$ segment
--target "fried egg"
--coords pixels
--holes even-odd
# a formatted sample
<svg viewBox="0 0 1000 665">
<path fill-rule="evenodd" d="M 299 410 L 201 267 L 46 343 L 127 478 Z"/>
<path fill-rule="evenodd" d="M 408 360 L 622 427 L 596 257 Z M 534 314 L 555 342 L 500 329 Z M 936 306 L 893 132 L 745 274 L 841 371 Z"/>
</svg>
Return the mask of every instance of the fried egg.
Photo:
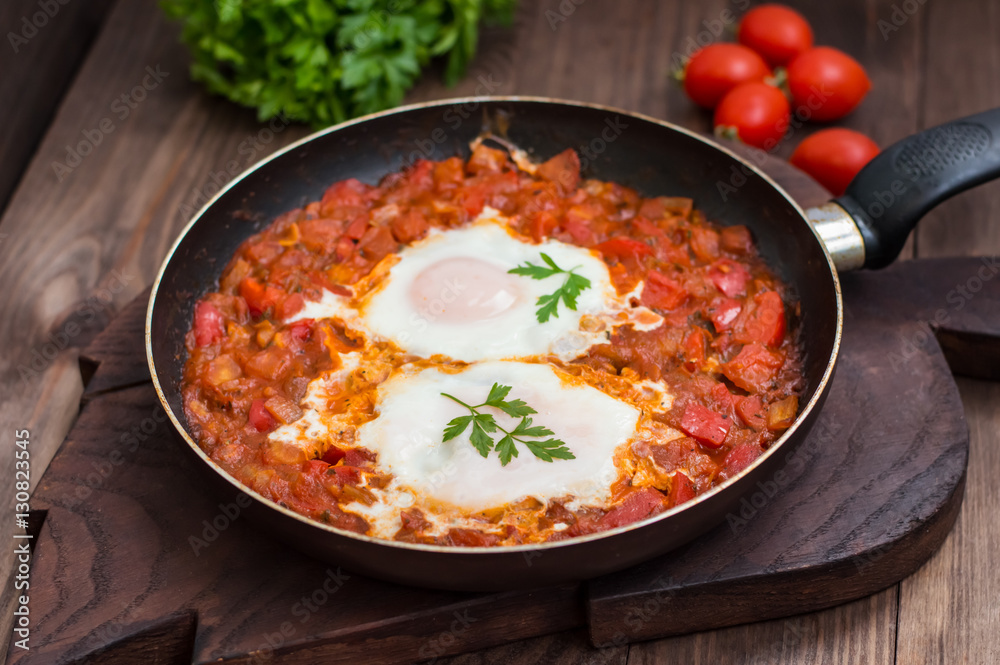
<svg viewBox="0 0 1000 665">
<path fill-rule="evenodd" d="M 599 506 L 608 500 L 610 486 L 618 474 L 614 462 L 615 450 L 632 439 L 641 411 L 590 386 L 572 381 L 549 365 L 502 361 L 491 361 L 472 365 L 457 373 L 437 368 L 404 368 L 379 386 L 376 408 L 379 416 L 358 428 L 357 443 L 378 453 L 379 466 L 394 475 L 396 487 L 471 512 L 511 503 L 528 496 L 541 501 L 570 496 L 583 503 Z M 538 412 L 530 418 L 553 431 L 555 438 L 565 441 L 575 459 L 546 462 L 534 456 L 523 444 L 516 444 L 520 454 L 503 467 L 495 452 L 483 458 L 470 443 L 471 427 L 453 439 L 442 443 L 442 433 L 452 419 L 469 414 L 469 410 L 441 394 L 446 393 L 472 405 L 483 403 L 494 383 L 515 387 L 507 398 L 524 400 Z M 512 431 L 520 421 L 490 407 L 483 407 L 480 412 L 492 414 L 499 426 Z M 497 432 L 493 438 L 499 440 L 504 434 Z"/>
<path fill-rule="evenodd" d="M 612 283 L 606 264 L 591 250 L 551 239 L 536 245 L 515 237 L 497 211 L 488 209 L 471 225 L 460 229 L 437 231 L 400 251 L 384 277 L 367 293 L 358 294 L 357 301 L 327 291 L 319 302 L 309 302 L 295 318 L 340 318 L 367 336 L 389 340 L 411 354 L 427 358 L 438 355 L 466 362 L 521 358 L 552 354 L 566 361 L 583 355 L 591 345 L 605 341 L 608 329 L 628 322 L 640 329 L 655 329 L 663 319 L 645 307 L 632 306 L 635 293 L 619 295 Z M 586 278 L 591 284 L 577 296 L 575 311 L 560 302 L 556 314 L 541 324 L 536 316 L 538 298 L 557 292 L 567 277 L 560 273 L 540 280 L 508 272 L 527 263 L 544 266 L 543 253 L 561 268 Z"/>
</svg>

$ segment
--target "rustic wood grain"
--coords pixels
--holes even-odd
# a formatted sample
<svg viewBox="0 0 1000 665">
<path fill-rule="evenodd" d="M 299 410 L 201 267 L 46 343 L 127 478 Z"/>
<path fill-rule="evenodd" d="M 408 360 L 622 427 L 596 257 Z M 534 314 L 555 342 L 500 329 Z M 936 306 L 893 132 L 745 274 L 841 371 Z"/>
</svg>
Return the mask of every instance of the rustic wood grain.
<svg viewBox="0 0 1000 665">
<path fill-rule="evenodd" d="M 1000 470 L 1000 391 L 997 384 L 962 379 L 959 384 L 971 432 L 970 463 L 965 502 L 955 529 L 936 556 L 917 574 L 901 583 L 897 664 L 912 665 L 927 663 L 1000 663 L 1000 643 L 995 628 L 1000 622 L 1000 581 L 995 570 L 1000 552 L 1000 532 L 997 528 L 998 498 L 995 482 Z M 1000 28 L 1000 9 L 995 4 L 962 0 L 944 5 L 927 3 L 927 46 L 928 58 L 921 106 L 927 127 L 1000 105 L 1000 46 L 994 36 Z M 964 253 L 1000 257 L 1000 183 L 994 182 L 979 187 L 942 204 L 922 221 L 916 233 L 919 256 L 944 256 Z M 972 273 L 955 282 L 954 287 L 977 287 Z M 983 365 L 992 364 L 994 373 L 1000 372 L 1000 359 L 986 356 L 978 358 Z M 940 305 L 950 311 L 956 304 L 947 302 Z"/>
<path fill-rule="evenodd" d="M 290 663 L 398 663 L 453 654 L 587 624 L 591 641 L 612 651 L 575 650 L 587 660 L 623 656 L 628 642 L 826 607 L 872 593 L 916 569 L 943 540 L 960 507 L 968 443 L 955 385 L 924 321 L 933 315 L 942 287 L 978 264 L 977 260 L 907 262 L 880 273 L 857 274 L 845 279 L 845 298 L 853 315 L 845 331 L 840 368 L 817 428 L 773 480 L 773 489 L 753 488 L 746 509 L 700 540 L 655 561 L 588 583 L 531 591 L 471 594 L 414 589 L 373 581 L 299 554 L 254 525 L 247 504 L 240 509 L 235 496 L 216 496 L 196 480 L 202 463 L 186 453 L 163 414 L 149 381 L 134 386 L 135 369 L 146 361 L 134 338 L 145 308 L 129 305 L 84 353 L 108 365 L 93 376 L 104 388 L 92 395 L 35 493 L 36 507 L 48 512 L 34 552 L 34 578 L 48 581 L 33 592 L 34 631 L 32 652 L 12 652 L 12 664 L 84 658 L 97 652 L 138 659 L 159 638 L 171 654 L 190 647 L 192 662 L 252 663 L 262 652 Z M 1000 342 L 1000 280 L 946 322 L 955 331 L 974 329 Z M 564 636 L 497 650 L 494 657 L 527 660 L 560 648 Z M 876 634 L 839 635 L 847 654 L 868 655 Z M 851 609 L 818 618 L 816 632 L 831 631 L 846 617 L 857 627 L 862 616 Z M 771 641 L 772 626 L 726 634 L 725 641 L 757 632 Z M 197 629 L 181 620 L 172 631 L 160 620 L 195 614 Z M 305 612 L 302 599 L 318 594 L 317 607 Z M 861 604 L 881 618 L 885 603 Z M 321 586 L 331 574 L 338 580 L 333 590 Z M 925 337 L 911 352 L 908 342 Z"/>
<path fill-rule="evenodd" d="M 112 5 L 114 0 L 80 0 L 68 3 L 46 2 L 44 9 L 37 0 L 5 0 L 0 6 L 0 36 L 4 37 L 0 49 L 0 98 L 6 102 L 0 107 L 0 154 L 4 157 L 0 164 L 0 211 L 2 211 L 29 162 L 35 149 L 48 127 L 56 109 Z"/>
<path fill-rule="evenodd" d="M 895 652 L 896 586 L 858 601 L 820 612 L 720 630 L 632 645 L 629 651 L 629 665 L 658 665 L 668 663 L 725 663 L 729 665 L 774 665 L 780 663 L 799 665 L 893 665 Z"/>
<path fill-rule="evenodd" d="M 73 418 L 82 388 L 76 373 L 76 351 L 68 350 L 49 362 L 42 377 L 21 383 L 11 359 L 30 358 L 32 348 L 66 327 L 77 305 L 108 283 L 113 267 L 135 267 L 138 277 L 94 315 L 98 319 L 74 336 L 72 348 L 82 347 L 119 306 L 145 286 L 186 214 L 180 212 L 230 159 L 241 159 L 237 147 L 259 129 L 249 114 L 208 98 L 183 79 L 184 57 L 149 1 L 117 4 L 118 34 L 100 39 L 103 55 L 86 63 L 0 226 L 0 272 L 6 288 L 0 299 L 5 316 L 0 331 L 7 346 L 0 367 L 0 379 L 6 398 L 0 406 L 0 423 L 32 427 L 36 479 Z M 553 94 L 629 107 L 704 131 L 709 116 L 694 109 L 665 77 L 676 45 L 735 2 L 680 3 L 573 3 L 575 11 L 552 31 L 543 12 L 559 11 L 560 1 L 522 1 L 511 51 L 503 29 L 492 34 L 472 71 L 494 70 L 504 75 L 498 94 Z M 875 86 L 863 105 L 841 123 L 866 132 L 883 146 L 915 129 L 997 105 L 996 8 L 990 2 L 927 3 L 885 40 L 875 22 L 890 18 L 894 1 L 814 3 L 794 2 L 815 24 L 818 41 L 847 49 L 866 65 Z M 951 642 L 928 640 L 929 658 L 954 663 L 970 648 L 990 649 L 988 635 L 978 633 L 946 612 L 940 627 L 924 615 L 928 607 L 962 605 L 976 625 L 987 626 L 996 609 L 973 592 L 991 575 L 982 554 L 974 571 L 951 563 L 955 578 L 947 589 L 937 589 L 938 577 L 920 586 L 910 613 L 902 612 L 900 625 L 912 638 L 949 634 Z M 921 253 L 996 253 L 996 184 L 941 207 L 923 224 Z M 135 77 L 155 55 L 168 53 L 177 73 L 150 94 L 150 101 L 140 105 L 70 177 L 57 184 L 50 163 L 65 156 L 65 145 L 108 114 L 108 104 L 136 83 Z M 874 609 L 869 621 L 838 625 L 858 642 L 864 636 L 891 630 L 882 610 Z M 989 415 L 997 397 L 975 399 L 990 387 L 965 382 L 966 407 Z M 447 96 L 450 92 L 430 80 L 412 98 Z M 305 131 L 292 127 L 263 148 L 259 157 Z M 966 527 L 971 540 L 995 527 L 985 519 Z M 989 497 L 987 486 L 970 481 L 969 496 Z M 958 233 L 949 227 L 979 218 L 969 233 Z M 10 468 L 9 446 L 0 447 L 0 468 Z M 455 92 L 475 93 L 476 78 L 469 78 Z M 986 431 L 977 442 L 996 448 L 996 436 Z M 826 663 L 842 657 L 826 640 Z M 0 574 L 10 569 L 6 551 L 0 555 Z M 0 531 L 9 532 L 9 513 L 0 516 Z M 105 147 L 114 157 L 102 158 Z"/>
</svg>

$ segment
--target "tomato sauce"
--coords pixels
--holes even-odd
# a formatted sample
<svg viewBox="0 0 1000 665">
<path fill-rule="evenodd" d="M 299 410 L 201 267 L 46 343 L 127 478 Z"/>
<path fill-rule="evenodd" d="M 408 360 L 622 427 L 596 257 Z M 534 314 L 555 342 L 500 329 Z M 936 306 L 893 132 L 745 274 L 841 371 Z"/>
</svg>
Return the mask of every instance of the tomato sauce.
<svg viewBox="0 0 1000 665">
<path fill-rule="evenodd" d="M 352 179 L 334 183 L 319 200 L 279 216 L 269 227 L 244 242 L 223 271 L 217 289 L 198 300 L 188 336 L 183 388 L 185 414 L 195 439 L 216 462 L 250 488 L 309 517 L 349 531 L 367 532 L 367 521 L 342 506 L 373 501 L 372 490 L 392 480 L 378 469 L 376 453 L 346 442 L 306 452 L 308 459 L 275 457 L 267 445 L 268 433 L 303 416 L 300 402 L 312 378 L 339 366 L 341 354 L 362 348 L 365 342 L 335 320 L 283 322 L 326 291 L 344 295 L 384 259 L 436 229 L 462 228 L 490 206 L 509 218 L 511 227 L 531 243 L 550 238 L 598 251 L 620 295 L 643 285 L 637 301 L 665 318 L 663 326 L 645 332 L 624 325 L 562 369 L 615 382 L 659 381 L 675 397 L 669 409 L 652 415 L 662 426 L 684 433 L 680 438 L 636 442 L 623 463 L 628 470 L 612 489 L 614 505 L 570 511 L 559 501 L 505 507 L 483 518 L 483 528 L 454 528 L 442 535 L 429 536 L 430 524 L 418 509 L 401 511 L 397 540 L 466 546 L 553 540 L 618 527 L 686 502 L 746 468 L 794 421 L 804 383 L 796 334 L 797 302 L 757 254 L 750 231 L 744 226 L 715 226 L 686 197 L 646 197 L 620 184 L 581 178 L 578 155 L 570 149 L 533 168 L 519 168 L 504 151 L 478 144 L 467 161 L 456 156 L 439 162 L 422 160 L 372 186 Z M 344 397 L 342 406 L 374 418 L 375 378 Z M 502 517 L 513 510 L 532 516 L 512 521 Z M 402 362 L 387 351 L 387 367 Z"/>
</svg>

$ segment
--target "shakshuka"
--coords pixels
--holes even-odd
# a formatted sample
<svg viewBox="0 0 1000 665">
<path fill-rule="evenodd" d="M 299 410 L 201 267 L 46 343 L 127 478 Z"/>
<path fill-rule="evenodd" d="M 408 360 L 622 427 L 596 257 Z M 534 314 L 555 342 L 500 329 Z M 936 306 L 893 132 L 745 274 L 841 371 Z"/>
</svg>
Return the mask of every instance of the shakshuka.
<svg viewBox="0 0 1000 665">
<path fill-rule="evenodd" d="M 419 161 L 373 186 L 351 179 L 332 184 L 318 201 L 283 214 L 240 246 L 213 290 L 197 302 L 187 344 L 182 397 L 190 430 L 206 453 L 248 488 L 304 516 L 338 528 L 387 540 L 455 546 L 500 546 L 560 540 L 627 525 L 691 500 L 750 465 L 795 420 L 804 383 L 796 334 L 797 302 L 759 256 L 746 226 L 715 226 L 684 197 L 645 197 L 620 184 L 581 178 L 579 156 L 569 149 L 539 164 L 479 140 L 467 160 Z"/>
</svg>

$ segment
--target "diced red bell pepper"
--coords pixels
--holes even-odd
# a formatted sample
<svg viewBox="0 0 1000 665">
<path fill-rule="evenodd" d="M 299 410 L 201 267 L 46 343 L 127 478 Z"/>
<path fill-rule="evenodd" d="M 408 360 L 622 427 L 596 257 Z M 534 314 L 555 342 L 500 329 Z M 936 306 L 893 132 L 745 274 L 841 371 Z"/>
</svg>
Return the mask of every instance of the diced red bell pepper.
<svg viewBox="0 0 1000 665">
<path fill-rule="evenodd" d="M 251 404 L 248 420 L 253 427 L 259 432 L 268 432 L 276 428 L 277 422 L 264 405 L 265 399 L 255 399 Z"/>
<path fill-rule="evenodd" d="M 743 265 L 729 259 L 721 259 L 715 262 L 709 272 L 709 277 L 718 289 L 725 295 L 729 297 L 737 297 L 746 293 L 746 285 L 750 277 L 749 272 Z"/>
<path fill-rule="evenodd" d="M 207 346 L 220 341 L 224 335 L 223 317 L 220 311 L 210 303 L 202 301 L 196 304 L 194 315 L 194 333 L 196 345 L 200 347 Z"/>
<path fill-rule="evenodd" d="M 671 487 L 668 497 L 670 506 L 673 507 L 684 503 L 692 499 L 696 496 L 696 489 L 694 484 L 688 476 L 680 471 L 675 471 L 672 477 Z"/>
<path fill-rule="evenodd" d="M 731 426 L 731 422 L 721 415 L 699 404 L 692 403 L 687 405 L 681 420 L 681 429 L 684 433 L 693 438 L 703 445 L 710 448 L 719 448 L 724 442 Z"/>
<path fill-rule="evenodd" d="M 687 291 L 679 284 L 669 277 L 655 270 L 650 270 L 639 301 L 648 307 L 666 310 L 674 309 L 684 302 L 688 296 Z"/>
<path fill-rule="evenodd" d="M 684 343 L 685 367 L 688 371 L 692 372 L 696 371 L 704 365 L 707 355 L 707 346 L 710 341 L 710 333 L 703 328 L 697 327 L 688 335 Z"/>
<path fill-rule="evenodd" d="M 721 366 L 723 374 L 739 387 L 751 393 L 760 393 L 769 388 L 777 371 L 783 365 L 783 356 L 779 353 L 771 351 L 759 343 L 752 343 L 744 346 L 736 357 Z"/>
</svg>

